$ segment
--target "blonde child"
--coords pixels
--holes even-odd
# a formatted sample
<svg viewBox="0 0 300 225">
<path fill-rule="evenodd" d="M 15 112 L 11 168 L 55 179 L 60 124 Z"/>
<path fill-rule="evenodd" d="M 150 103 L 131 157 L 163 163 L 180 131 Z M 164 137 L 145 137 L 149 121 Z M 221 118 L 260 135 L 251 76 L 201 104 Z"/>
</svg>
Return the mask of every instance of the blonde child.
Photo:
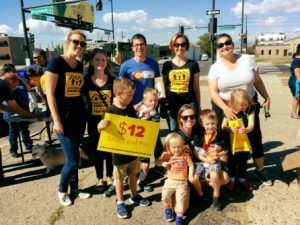
<svg viewBox="0 0 300 225">
<path fill-rule="evenodd" d="M 117 216 L 122 219 L 128 217 L 128 213 L 124 201 L 123 195 L 124 189 L 124 185 L 123 183 L 125 176 L 129 176 L 129 186 L 131 194 L 130 202 L 137 204 L 141 206 L 147 206 L 151 203 L 146 199 L 142 198 L 137 192 L 137 175 L 140 170 L 140 161 L 138 157 L 126 155 L 118 154 L 112 154 L 114 168 L 113 171 L 113 176 L 115 180 L 116 194 L 117 200 L 116 204 Z M 132 81 L 126 78 L 116 78 L 113 83 L 113 90 L 115 97 L 113 104 L 106 109 L 107 114 L 108 113 L 131 117 L 136 118 L 136 112 L 133 106 L 130 104 L 133 98 L 135 87 Z M 106 128 L 111 124 L 111 121 L 103 119 L 99 122 L 97 127 L 99 132 L 100 132 Z"/>
<path fill-rule="evenodd" d="M 155 122 L 160 122 L 160 116 L 157 110 L 158 102 L 159 98 L 157 90 L 153 88 L 145 88 L 144 92 L 143 93 L 143 101 L 139 104 L 138 104 L 136 108 L 138 117 L 145 120 L 149 120 Z M 148 158 L 142 158 L 144 157 L 140 158 L 141 164 L 141 169 L 138 180 L 138 183 L 141 190 L 149 192 L 153 190 L 153 189 L 149 183 L 147 183 L 147 175 L 149 171 L 150 165 L 150 159 Z M 157 158 L 161 155 L 162 151 L 162 145 L 159 134 L 158 136 L 155 149 L 155 158 Z"/>
<path fill-rule="evenodd" d="M 254 129 L 255 113 L 255 107 L 252 103 L 252 101 L 250 97 L 246 91 L 242 89 L 237 89 L 232 92 L 230 102 L 230 106 L 233 110 L 237 118 L 242 118 L 244 126 L 239 126 L 237 127 L 228 125 L 229 122 L 227 118 L 224 118 L 222 125 L 222 129 L 225 131 L 237 134 L 237 133 L 246 135 L 250 133 Z M 241 184 L 242 188 L 246 190 L 251 192 L 253 190 L 253 186 L 246 180 L 246 176 L 247 162 L 250 153 L 246 151 L 243 151 L 232 154 L 232 149 L 229 153 L 228 166 L 228 171 L 230 178 L 230 180 L 226 187 L 231 191 L 234 190 L 236 181 L 235 180 L 235 176 L 237 172 L 237 174 L 239 183 Z"/>
<path fill-rule="evenodd" d="M 173 221 L 172 198 L 175 193 L 175 197 L 174 208 L 176 215 L 176 225 L 180 225 L 183 224 L 183 217 L 185 212 L 188 207 L 189 201 L 189 185 L 188 181 L 193 179 L 194 166 L 191 157 L 185 152 L 184 145 L 184 141 L 179 134 L 175 133 L 170 133 L 165 140 L 165 150 L 159 159 L 162 161 L 162 166 L 166 169 L 167 173 L 167 178 L 163 187 L 162 192 L 162 199 L 165 209 L 165 213 L 166 221 Z"/>
<path fill-rule="evenodd" d="M 222 209 L 220 198 L 220 187 L 228 182 L 229 179 L 227 173 L 222 169 L 222 165 L 224 165 L 227 161 L 227 151 L 225 148 L 224 138 L 221 132 L 217 131 L 217 124 L 218 122 L 216 113 L 210 109 L 205 109 L 200 112 L 200 123 L 204 129 L 204 133 L 199 143 L 200 147 L 196 148 L 196 156 L 203 162 L 204 174 L 204 178 L 208 180 L 210 185 L 213 189 L 213 204 L 214 208 L 218 211 Z"/>
</svg>

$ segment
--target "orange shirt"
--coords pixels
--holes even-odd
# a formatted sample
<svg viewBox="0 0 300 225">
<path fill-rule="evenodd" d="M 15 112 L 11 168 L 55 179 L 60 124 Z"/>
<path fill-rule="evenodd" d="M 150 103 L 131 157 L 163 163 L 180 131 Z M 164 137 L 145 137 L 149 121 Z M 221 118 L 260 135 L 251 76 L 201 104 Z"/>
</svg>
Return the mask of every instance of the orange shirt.
<svg viewBox="0 0 300 225">
<path fill-rule="evenodd" d="M 193 163 L 191 157 L 186 153 L 184 153 L 180 156 L 175 156 L 170 152 L 166 151 L 168 152 L 163 152 L 161 159 L 164 162 L 168 162 L 170 163 L 170 167 L 167 168 L 167 175 L 168 179 L 178 180 L 182 180 L 187 181 L 188 179 L 188 167 L 193 165 Z"/>
</svg>

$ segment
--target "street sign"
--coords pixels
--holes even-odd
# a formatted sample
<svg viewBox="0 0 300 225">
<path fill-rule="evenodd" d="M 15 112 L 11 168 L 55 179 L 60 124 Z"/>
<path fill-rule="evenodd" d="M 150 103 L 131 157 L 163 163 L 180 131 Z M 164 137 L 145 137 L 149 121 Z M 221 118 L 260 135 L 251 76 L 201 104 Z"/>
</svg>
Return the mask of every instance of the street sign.
<svg viewBox="0 0 300 225">
<path fill-rule="evenodd" d="M 48 14 L 53 14 L 53 6 L 49 6 L 45 7 L 33 8 L 31 10 L 31 14 L 33 15 Z"/>
<path fill-rule="evenodd" d="M 235 30 L 236 28 L 236 26 L 234 25 L 223 25 L 225 26 L 221 26 L 220 29 L 221 30 Z"/>
<path fill-rule="evenodd" d="M 33 14 L 32 17 L 32 19 L 40 20 L 45 21 L 47 21 L 47 17 L 45 15 Z"/>
<path fill-rule="evenodd" d="M 207 10 L 206 13 L 206 15 L 216 15 L 220 14 L 220 10 Z"/>
</svg>

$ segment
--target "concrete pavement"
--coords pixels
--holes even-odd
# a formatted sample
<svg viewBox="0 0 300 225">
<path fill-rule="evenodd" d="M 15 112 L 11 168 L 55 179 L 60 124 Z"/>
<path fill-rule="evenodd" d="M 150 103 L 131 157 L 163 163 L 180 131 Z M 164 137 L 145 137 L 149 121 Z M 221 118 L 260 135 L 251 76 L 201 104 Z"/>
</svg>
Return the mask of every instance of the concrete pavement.
<svg viewBox="0 0 300 225">
<path fill-rule="evenodd" d="M 61 207 L 57 198 L 57 190 L 60 174 L 53 174 L 49 176 L 44 176 L 45 168 L 38 161 L 32 160 L 30 154 L 25 155 L 25 163 L 21 164 L 21 158 L 11 158 L 8 152 L 7 139 L 3 138 L 0 141 L 2 152 L 5 176 L 0 188 L 0 223 L 7 225 L 22 225 L 27 224 L 38 225 L 42 224 L 69 225 L 83 225 L 140 224 L 146 225 L 161 224 L 171 224 L 164 221 L 164 212 L 160 197 L 163 178 L 154 175 L 153 185 L 155 189 L 152 193 L 142 193 L 143 196 L 147 197 L 152 201 L 152 205 L 146 208 L 142 207 L 134 207 L 126 201 L 132 214 L 131 218 L 123 220 L 117 218 L 115 211 L 115 197 L 107 198 L 92 191 L 92 187 L 96 183 L 95 170 L 89 163 L 84 162 L 79 172 L 81 188 L 86 188 L 93 193 L 93 197 L 86 200 L 76 199 L 75 204 L 70 207 Z M 238 189 L 233 195 L 222 191 L 225 207 L 221 212 L 215 212 L 211 207 L 210 188 L 204 188 L 208 197 L 201 203 L 191 206 L 186 219 L 190 224 L 263 224 L 267 225 L 278 224 L 300 224 L 300 204 L 299 199 L 300 195 L 293 171 L 282 172 L 280 161 L 280 157 L 296 150 L 299 146 L 300 134 L 300 120 L 290 118 L 290 101 L 291 97 L 288 87 L 282 82 L 283 78 L 277 73 L 266 73 L 262 76 L 271 97 L 271 118 L 266 121 L 261 113 L 261 122 L 265 151 L 266 166 L 275 184 L 271 187 L 260 186 L 257 180 L 252 176 L 253 164 L 249 159 L 249 181 L 255 185 L 254 194 L 248 194 Z M 207 87 L 206 76 L 202 76 L 201 89 L 202 108 L 210 108 L 210 103 Z M 125 191 L 125 199 L 129 199 L 129 190 Z M 162 122 L 162 130 L 167 126 Z"/>
</svg>

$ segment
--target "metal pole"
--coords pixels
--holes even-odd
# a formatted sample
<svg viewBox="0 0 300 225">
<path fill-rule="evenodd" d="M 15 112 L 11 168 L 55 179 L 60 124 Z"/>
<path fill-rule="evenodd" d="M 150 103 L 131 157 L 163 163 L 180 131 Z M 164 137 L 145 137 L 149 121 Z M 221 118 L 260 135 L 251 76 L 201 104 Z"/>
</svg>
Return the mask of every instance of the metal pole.
<svg viewBox="0 0 300 225">
<path fill-rule="evenodd" d="M 214 19 L 215 17 L 213 13 L 212 15 L 211 19 L 212 18 L 210 31 L 211 35 L 211 57 L 212 63 L 214 63 L 216 58 L 215 55 L 215 47 L 214 32 L 214 26 L 215 28 L 214 21 L 215 23 Z M 215 8 L 215 0 L 212 0 L 212 10 L 216 9 Z"/>
<path fill-rule="evenodd" d="M 246 23 L 245 21 L 246 25 L 245 23 L 246 27 L 245 25 L 245 31 L 247 40 L 245 48 L 246 54 L 247 52 L 248 38 L 247 24 L 247 14 L 245 15 L 246 17 Z"/>
<path fill-rule="evenodd" d="M 24 5 L 23 0 L 20 0 L 21 12 L 23 27 L 24 37 L 25 41 L 26 51 L 27 58 L 29 58 L 30 62 L 31 65 L 33 63 L 30 52 L 29 47 L 28 35 L 27 32 L 28 30 L 26 26 L 25 15 L 25 13 L 23 9 Z"/>
<path fill-rule="evenodd" d="M 112 43 L 112 56 L 114 56 L 114 46 L 115 40 L 114 25 L 113 10 L 113 0 L 109 0 L 111 3 L 111 14 L 112 28 L 112 34 L 113 38 Z"/>
<path fill-rule="evenodd" d="M 244 30 L 243 32 L 244 22 L 244 0 L 242 0 L 242 10 L 241 23 L 241 27 L 240 42 L 240 53 L 242 53 L 242 40 L 243 42 L 242 37 Z"/>
</svg>

